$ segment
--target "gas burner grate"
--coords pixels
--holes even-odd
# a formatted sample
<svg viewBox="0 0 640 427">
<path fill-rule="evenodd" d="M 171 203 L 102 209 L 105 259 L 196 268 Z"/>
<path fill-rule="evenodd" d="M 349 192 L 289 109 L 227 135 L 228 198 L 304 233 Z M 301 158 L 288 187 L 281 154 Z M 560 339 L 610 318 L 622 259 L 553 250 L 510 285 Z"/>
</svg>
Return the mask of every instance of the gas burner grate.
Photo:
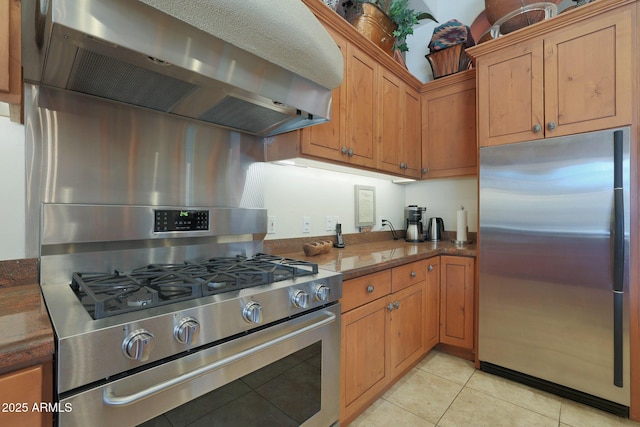
<svg viewBox="0 0 640 427">
<path fill-rule="evenodd" d="M 138 268 L 126 274 L 117 270 L 113 273 L 73 273 L 71 286 L 89 313 L 96 319 L 181 301 L 208 296 L 305 276 L 318 274 L 317 264 L 261 253 L 251 257 L 238 256 L 212 258 L 203 262 L 187 262 L 179 264 L 152 264 Z"/>
</svg>

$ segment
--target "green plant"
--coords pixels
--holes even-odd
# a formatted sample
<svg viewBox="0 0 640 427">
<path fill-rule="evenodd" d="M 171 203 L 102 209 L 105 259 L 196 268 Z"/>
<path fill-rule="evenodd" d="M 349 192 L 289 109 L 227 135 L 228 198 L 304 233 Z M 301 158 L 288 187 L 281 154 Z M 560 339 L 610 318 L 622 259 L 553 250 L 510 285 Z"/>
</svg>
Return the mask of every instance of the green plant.
<svg viewBox="0 0 640 427">
<path fill-rule="evenodd" d="M 413 34 L 413 28 L 421 19 L 429 19 L 435 22 L 439 22 L 430 14 L 425 12 L 416 12 L 415 10 L 408 8 L 408 0 L 392 0 L 387 13 L 392 20 L 397 25 L 397 29 L 392 33 L 396 39 L 394 46 L 394 49 L 403 52 L 409 51 L 406 42 L 406 36 Z"/>
<path fill-rule="evenodd" d="M 431 14 L 424 12 L 418 12 L 408 7 L 408 0 L 347 0 L 342 4 L 345 9 L 357 13 L 361 4 L 366 2 L 375 4 L 394 22 L 397 28 L 393 33 L 396 40 L 394 46 L 394 50 L 398 50 L 402 52 L 408 51 L 408 47 L 405 40 L 407 36 L 413 34 L 413 27 L 417 24 L 419 20 L 428 19 L 438 22 Z"/>
</svg>

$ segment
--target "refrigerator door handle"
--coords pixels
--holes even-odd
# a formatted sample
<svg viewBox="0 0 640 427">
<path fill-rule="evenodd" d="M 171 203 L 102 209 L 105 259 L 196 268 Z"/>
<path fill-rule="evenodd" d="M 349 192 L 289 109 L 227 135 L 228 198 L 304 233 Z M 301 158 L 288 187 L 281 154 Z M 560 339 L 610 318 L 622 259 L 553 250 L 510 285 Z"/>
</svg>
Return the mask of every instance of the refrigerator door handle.
<svg viewBox="0 0 640 427">
<path fill-rule="evenodd" d="M 623 132 L 619 130 L 614 132 L 614 210 L 613 214 L 614 218 L 613 247 L 613 289 L 614 355 L 614 385 L 618 387 L 623 387 L 623 311 L 624 265 L 624 236 L 625 232 L 624 227 L 623 173 Z"/>
</svg>

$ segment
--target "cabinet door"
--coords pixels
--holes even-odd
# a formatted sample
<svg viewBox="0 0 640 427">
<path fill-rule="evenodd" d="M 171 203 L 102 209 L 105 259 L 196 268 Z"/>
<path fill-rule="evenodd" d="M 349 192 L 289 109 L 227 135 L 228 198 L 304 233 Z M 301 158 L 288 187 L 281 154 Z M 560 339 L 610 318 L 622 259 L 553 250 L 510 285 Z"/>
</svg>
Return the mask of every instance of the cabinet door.
<svg viewBox="0 0 640 427">
<path fill-rule="evenodd" d="M 346 160 L 345 154 L 341 152 L 344 145 L 344 121 L 343 110 L 345 92 L 342 85 L 332 91 L 332 120 L 326 123 L 301 129 L 301 150 L 303 154 L 321 157 L 325 159 L 342 161 Z M 346 55 L 346 41 L 336 33 L 327 29 L 333 38 L 343 54 L 343 59 Z M 345 59 L 345 77 L 346 75 L 346 61 Z"/>
<path fill-rule="evenodd" d="M 477 71 L 478 140 L 480 147 L 532 140 L 544 137 L 543 48 L 542 40 L 534 39 L 501 50 L 486 57 L 479 61 Z M 541 126 L 536 133 L 535 125 Z"/>
<path fill-rule="evenodd" d="M 40 412 L 32 410 L 34 404 L 39 406 L 41 402 L 45 401 L 43 393 L 44 370 L 43 365 L 38 365 L 0 376 L 0 402 L 4 405 L 14 405 L 3 409 L 0 413 L 0 425 L 5 426 L 43 426 L 47 423 L 51 424 L 51 415 L 46 411 Z"/>
<path fill-rule="evenodd" d="M 440 313 L 439 309 L 440 303 L 440 257 L 435 257 L 428 260 L 425 289 L 425 351 L 428 351 L 438 344 L 440 339 L 439 335 L 440 329 Z"/>
<path fill-rule="evenodd" d="M 465 257 L 441 256 L 441 273 L 440 332 L 440 342 L 466 349 L 472 350 L 474 345 L 473 335 L 474 329 L 474 259 Z"/>
<path fill-rule="evenodd" d="M 422 123 L 422 139 L 423 143 L 422 158 L 423 178 L 435 178 L 472 175 L 477 173 L 476 112 L 475 71 L 472 70 L 427 84 L 428 90 L 423 94 Z"/>
<path fill-rule="evenodd" d="M 375 131 L 375 122 L 377 110 L 376 105 L 376 86 L 378 67 L 374 60 L 352 44 L 347 45 L 347 70 L 345 87 L 346 91 L 346 115 L 345 130 L 346 136 L 345 145 L 348 151 L 347 157 L 349 162 L 357 165 L 375 167 L 374 149 L 375 145 L 374 135 Z"/>
<path fill-rule="evenodd" d="M 12 0 L 0 0 L 0 101 L 20 105 L 22 98 L 21 57 L 21 5 L 20 1 Z"/>
<path fill-rule="evenodd" d="M 405 171 L 401 166 L 404 162 L 404 153 L 403 147 L 404 141 L 402 133 L 403 113 L 403 95 L 404 89 L 403 84 L 400 79 L 390 72 L 381 72 L 379 83 L 378 95 L 379 115 L 378 125 L 379 143 L 379 155 L 378 168 L 392 173 L 401 174 Z"/>
<path fill-rule="evenodd" d="M 393 376 L 399 375 L 405 371 L 415 362 L 424 355 L 425 333 L 425 296 L 424 291 L 426 282 L 421 282 L 390 295 L 391 299 L 389 310 L 389 338 L 391 371 Z"/>
<path fill-rule="evenodd" d="M 348 312 L 342 315 L 341 382 L 341 409 L 340 420 L 344 422 L 370 404 L 390 381 L 388 362 L 386 355 L 387 341 L 387 298 L 382 298 Z"/>
<path fill-rule="evenodd" d="M 580 23 L 552 33 L 544 39 L 545 59 L 545 94 L 546 136 L 559 136 L 609 128 L 631 124 L 632 118 L 632 69 L 630 61 L 634 54 L 632 50 L 632 10 L 630 6 L 596 16 Z M 549 123 L 553 123 L 553 130 L 549 129 Z"/>
<path fill-rule="evenodd" d="M 404 175 L 413 178 L 419 178 L 421 173 L 421 153 L 422 149 L 421 116 L 421 104 L 419 95 L 416 91 L 409 87 L 405 86 L 403 93 L 404 97 L 403 118 L 403 130 L 402 128 L 404 161 L 405 164 Z M 475 131 L 474 133 L 474 148 L 475 146 Z"/>
</svg>

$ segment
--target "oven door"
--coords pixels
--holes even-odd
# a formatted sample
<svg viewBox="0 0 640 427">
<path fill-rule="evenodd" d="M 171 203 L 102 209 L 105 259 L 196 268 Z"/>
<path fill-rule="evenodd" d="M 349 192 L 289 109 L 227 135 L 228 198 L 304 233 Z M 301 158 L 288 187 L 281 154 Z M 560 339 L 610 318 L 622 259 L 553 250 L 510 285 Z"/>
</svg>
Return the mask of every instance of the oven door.
<svg viewBox="0 0 640 427">
<path fill-rule="evenodd" d="M 338 422 L 339 410 L 340 303 L 324 308 L 221 344 L 198 351 L 153 367 L 60 399 L 59 425 L 63 427 L 72 426 L 134 426 L 144 423 L 150 426 L 190 425 L 296 426 L 300 425 L 326 427 Z"/>
</svg>

